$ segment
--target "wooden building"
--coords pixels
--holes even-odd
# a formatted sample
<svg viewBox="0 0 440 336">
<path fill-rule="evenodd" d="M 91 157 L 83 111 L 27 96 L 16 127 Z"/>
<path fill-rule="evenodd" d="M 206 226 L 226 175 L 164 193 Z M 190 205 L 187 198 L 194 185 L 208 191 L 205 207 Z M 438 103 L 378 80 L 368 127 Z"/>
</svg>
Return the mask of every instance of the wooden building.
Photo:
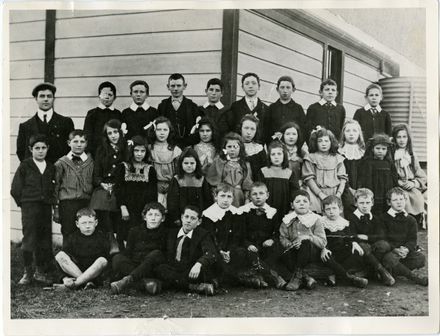
<svg viewBox="0 0 440 336">
<path fill-rule="evenodd" d="M 155 106 L 168 95 L 166 84 L 169 73 L 180 72 L 186 77 L 188 84 L 185 94 L 201 105 L 205 100 L 204 90 L 207 80 L 218 76 L 227 84 L 223 100 L 225 106 L 243 95 L 241 88 L 241 76 L 247 72 L 256 72 L 262 78 L 260 98 L 268 104 L 279 98 L 274 85 L 280 75 L 290 75 L 294 78 L 297 90 L 293 98 L 305 108 L 319 99 L 318 93 L 320 82 L 327 77 L 335 79 L 340 86 L 339 100 L 346 108 L 348 117 L 352 117 L 356 109 L 364 105 L 364 91 L 367 85 L 383 78 L 399 76 L 401 64 L 391 55 L 374 46 L 362 42 L 356 35 L 345 30 L 326 17 L 325 10 L 275 9 L 248 10 L 243 8 L 220 10 L 157 10 L 153 11 L 91 10 L 68 11 L 64 10 L 10 10 L 10 130 L 11 178 L 19 163 L 15 154 L 18 125 L 36 113 L 36 104 L 31 95 L 32 88 L 39 82 L 50 81 L 57 86 L 55 111 L 73 118 L 76 128 L 82 128 L 86 111 L 97 105 L 97 88 L 100 82 L 109 80 L 116 84 L 118 97 L 114 105 L 121 110 L 130 104 L 129 85 L 134 79 L 144 79 L 150 84 L 150 105 Z M 18 241 L 21 237 L 19 210 L 11 200 L 11 238 Z"/>
</svg>

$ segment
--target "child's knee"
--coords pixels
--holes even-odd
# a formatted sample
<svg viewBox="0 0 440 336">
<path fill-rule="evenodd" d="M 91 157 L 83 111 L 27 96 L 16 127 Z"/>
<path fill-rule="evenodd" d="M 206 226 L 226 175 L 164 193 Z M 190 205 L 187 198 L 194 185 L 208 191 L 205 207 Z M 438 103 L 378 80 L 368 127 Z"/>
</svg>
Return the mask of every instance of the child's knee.
<svg viewBox="0 0 440 336">
<path fill-rule="evenodd" d="M 61 251 L 56 254 L 55 259 L 56 260 L 58 264 L 64 263 L 70 261 L 70 257 L 63 251 Z"/>
<path fill-rule="evenodd" d="M 391 247 L 389 243 L 387 241 L 383 240 L 379 240 L 372 245 L 374 252 L 381 254 L 387 253 L 387 252 L 391 251 Z"/>
</svg>

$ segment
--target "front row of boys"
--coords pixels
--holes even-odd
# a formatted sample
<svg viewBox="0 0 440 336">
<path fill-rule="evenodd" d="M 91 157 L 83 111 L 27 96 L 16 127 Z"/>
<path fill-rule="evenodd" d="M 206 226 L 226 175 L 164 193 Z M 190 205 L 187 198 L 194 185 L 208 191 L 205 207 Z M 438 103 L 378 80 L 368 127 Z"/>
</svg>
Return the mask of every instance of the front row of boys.
<svg viewBox="0 0 440 336">
<path fill-rule="evenodd" d="M 373 194 L 369 189 L 359 189 L 356 193 L 357 207 L 349 221 L 341 217 L 342 207 L 340 199 L 334 196 L 327 197 L 323 203 L 324 217 L 309 211 L 310 200 L 307 192 L 300 190 L 295 193 L 292 204 L 292 211 L 283 218 L 279 228 L 273 219 L 277 210 L 265 204 L 269 195 L 265 184 L 257 182 L 253 186 L 250 193 L 251 202 L 240 208 L 232 207 L 233 191 L 227 184 L 220 184 L 215 191 L 215 203 L 202 213 L 195 207 L 186 205 L 181 216 L 182 226 L 166 232 L 162 224 L 165 219 L 165 208 L 159 203 L 148 203 L 143 212 L 144 223 L 130 231 L 126 250 L 112 258 L 113 281 L 110 285 L 112 293 L 117 294 L 132 286 L 153 295 L 161 292 L 162 288 L 170 288 L 190 290 L 212 296 L 218 287 L 229 281 L 258 288 L 264 288 L 270 285 L 279 289 L 296 290 L 302 287 L 313 289 L 317 282 L 308 271 L 308 264 L 321 261 L 330 271 L 326 284 L 333 287 L 339 280 L 364 289 L 369 281 L 351 271 L 363 269 L 389 286 L 395 283 L 394 276 L 403 276 L 420 285 L 428 286 L 428 279 L 411 271 L 423 267 L 425 262 L 425 256 L 416 250 L 417 242 L 417 229 L 415 219 L 404 211 L 406 197 L 405 192 L 397 187 L 390 190 L 388 194 L 389 210 L 382 219 L 372 216 Z M 57 254 L 56 259 L 64 273 L 63 280 L 64 286 L 69 288 L 90 287 L 101 281 L 108 262 L 108 241 L 94 230 L 97 224 L 94 210 L 84 209 L 77 213 L 77 224 L 79 231 L 65 242 L 62 251 Z"/>
</svg>

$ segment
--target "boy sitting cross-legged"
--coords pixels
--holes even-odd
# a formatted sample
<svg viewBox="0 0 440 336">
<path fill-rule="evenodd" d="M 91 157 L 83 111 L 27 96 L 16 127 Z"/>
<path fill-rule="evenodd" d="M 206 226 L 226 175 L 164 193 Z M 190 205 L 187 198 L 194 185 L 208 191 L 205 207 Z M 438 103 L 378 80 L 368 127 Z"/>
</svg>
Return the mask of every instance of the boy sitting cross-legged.
<svg viewBox="0 0 440 336">
<path fill-rule="evenodd" d="M 155 272 L 158 278 L 163 281 L 164 287 L 173 287 L 179 289 L 186 289 L 208 295 L 214 295 L 214 287 L 212 283 L 213 275 L 212 267 L 216 261 L 216 255 L 215 246 L 208 231 L 205 230 L 199 226 L 201 222 L 201 212 L 197 207 L 189 205 L 183 209 L 181 217 L 182 227 L 171 229 L 168 234 L 166 250 L 167 262 L 160 265 L 155 268 Z"/>
<path fill-rule="evenodd" d="M 110 247 L 108 239 L 101 231 L 94 231 L 97 225 L 96 212 L 91 209 L 85 208 L 78 211 L 76 215 L 76 224 L 79 230 L 74 232 L 64 239 L 62 250 L 54 257 L 64 274 L 63 281 L 64 286 L 71 289 L 78 288 L 85 285 L 84 289 L 92 288 L 98 283 L 102 282 L 102 275 L 107 266 Z"/>
<path fill-rule="evenodd" d="M 153 278 L 153 269 L 158 265 L 164 263 L 165 259 L 163 252 L 165 245 L 165 229 L 163 225 L 165 218 L 165 209 L 160 203 L 152 202 L 145 205 L 142 215 L 145 221 L 138 226 L 131 229 L 128 234 L 127 245 L 125 251 L 114 256 L 112 260 L 113 271 L 123 278 L 110 284 L 112 294 L 118 294 L 135 282 L 143 279 L 143 287 L 148 293 L 153 294 L 160 292 L 161 288 L 152 280 L 148 278 Z"/>
</svg>

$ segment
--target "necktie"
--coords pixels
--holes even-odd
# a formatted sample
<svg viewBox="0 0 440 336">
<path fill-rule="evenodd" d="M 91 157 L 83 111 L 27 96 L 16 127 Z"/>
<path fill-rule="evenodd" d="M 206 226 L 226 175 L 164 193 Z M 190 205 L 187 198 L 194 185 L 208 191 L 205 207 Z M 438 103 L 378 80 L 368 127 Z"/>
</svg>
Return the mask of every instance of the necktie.
<svg viewBox="0 0 440 336">
<path fill-rule="evenodd" d="M 186 237 L 187 239 L 187 236 L 185 235 L 183 235 L 180 240 L 177 247 L 176 254 L 176 261 L 180 262 L 181 258 L 183 243 Z"/>
<path fill-rule="evenodd" d="M 136 111 L 137 114 L 138 112 L 138 114 L 143 112 L 145 110 L 141 107 L 138 107 Z"/>
<path fill-rule="evenodd" d="M 404 212 L 400 212 L 396 214 L 396 218 L 401 219 L 405 218 Z"/>
<path fill-rule="evenodd" d="M 249 103 L 250 110 L 253 111 L 255 107 L 255 104 L 253 100 L 250 100 Z"/>
<path fill-rule="evenodd" d="M 325 105 L 328 109 L 329 108 L 333 105 L 329 102 L 326 102 Z"/>
<path fill-rule="evenodd" d="M 373 108 L 371 108 L 371 111 L 373 115 L 376 115 L 378 113 L 377 109 Z"/>
<path fill-rule="evenodd" d="M 44 114 L 43 117 L 43 121 L 46 125 L 47 123 L 47 114 Z"/>
<path fill-rule="evenodd" d="M 365 223 L 368 222 L 369 216 L 367 215 L 363 215 L 360 217 L 360 221 Z"/>
<path fill-rule="evenodd" d="M 76 155 L 74 155 L 72 156 L 72 160 L 74 163 L 78 163 L 82 161 L 81 157 Z"/>
</svg>

